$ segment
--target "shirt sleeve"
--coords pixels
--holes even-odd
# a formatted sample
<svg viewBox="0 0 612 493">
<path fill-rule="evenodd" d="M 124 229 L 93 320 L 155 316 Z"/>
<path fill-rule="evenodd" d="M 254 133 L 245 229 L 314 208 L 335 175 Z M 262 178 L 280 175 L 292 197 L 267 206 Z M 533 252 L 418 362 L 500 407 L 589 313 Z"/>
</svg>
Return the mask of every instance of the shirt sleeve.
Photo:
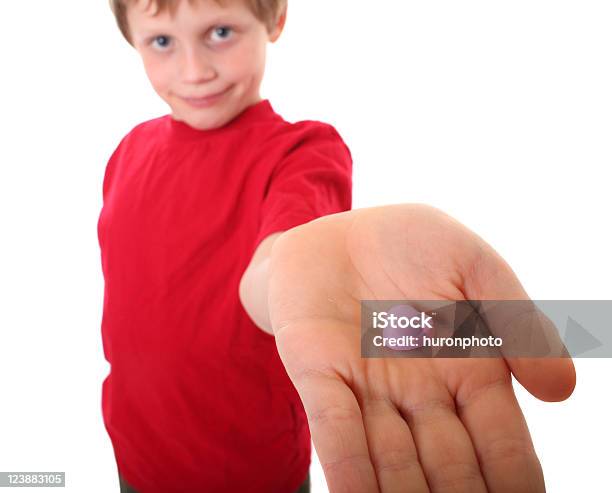
<svg viewBox="0 0 612 493">
<path fill-rule="evenodd" d="M 322 216 L 350 210 L 352 199 L 352 160 L 350 151 L 336 130 L 330 125 L 321 124 L 309 129 L 301 139 L 275 168 L 269 183 L 262 207 L 260 224 L 255 246 L 272 233 L 284 231 L 308 222 Z"/>
</svg>

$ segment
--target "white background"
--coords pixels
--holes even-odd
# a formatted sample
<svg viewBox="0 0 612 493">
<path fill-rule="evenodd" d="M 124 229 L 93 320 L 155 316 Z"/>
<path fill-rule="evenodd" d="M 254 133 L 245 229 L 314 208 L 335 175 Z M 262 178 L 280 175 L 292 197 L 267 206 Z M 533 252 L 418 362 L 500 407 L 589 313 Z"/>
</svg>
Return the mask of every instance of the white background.
<svg viewBox="0 0 612 493">
<path fill-rule="evenodd" d="M 404 202 L 426 202 L 442 209 L 484 237 L 509 262 L 533 299 L 612 299 L 610 167 L 612 163 L 612 5 L 606 1 L 429 1 L 291 0 L 286 32 L 271 49 L 263 94 L 287 120 L 316 119 L 334 124 L 352 150 L 354 161 L 354 208 Z M 103 284 L 96 230 L 104 168 L 119 139 L 137 123 L 169 112 L 150 86 L 136 52 L 121 38 L 105 0 L 6 1 L 0 16 L 0 36 L 2 41 L 0 147 L 0 471 L 66 471 L 69 492 L 118 492 L 116 465 L 101 413 L 101 384 L 109 369 L 103 357 L 100 330 Z M 535 400 L 515 381 L 515 387 L 551 492 L 602 491 L 609 487 L 610 407 L 610 360 L 577 359 L 578 386 L 569 401 L 552 404 Z M 321 469 L 313 455 L 313 493 L 326 491 Z"/>
</svg>

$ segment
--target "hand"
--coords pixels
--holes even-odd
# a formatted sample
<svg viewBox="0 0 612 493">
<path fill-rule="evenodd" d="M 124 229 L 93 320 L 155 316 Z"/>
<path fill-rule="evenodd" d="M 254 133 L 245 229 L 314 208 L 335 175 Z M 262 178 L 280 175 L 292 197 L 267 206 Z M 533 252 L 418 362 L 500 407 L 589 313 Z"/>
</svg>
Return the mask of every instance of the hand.
<svg viewBox="0 0 612 493">
<path fill-rule="evenodd" d="M 360 299 L 482 300 L 529 299 L 511 268 L 483 239 L 438 209 L 421 204 L 401 204 L 350 211 L 323 217 L 283 233 L 274 244 L 271 255 L 268 305 L 279 354 L 306 410 L 312 438 L 331 493 L 384 492 L 545 492 L 543 475 L 524 417 L 513 392 L 511 372 L 532 395 L 547 401 L 563 400 L 571 394 L 575 385 L 575 372 L 571 358 L 520 359 L 516 358 L 360 358 Z"/>
</svg>

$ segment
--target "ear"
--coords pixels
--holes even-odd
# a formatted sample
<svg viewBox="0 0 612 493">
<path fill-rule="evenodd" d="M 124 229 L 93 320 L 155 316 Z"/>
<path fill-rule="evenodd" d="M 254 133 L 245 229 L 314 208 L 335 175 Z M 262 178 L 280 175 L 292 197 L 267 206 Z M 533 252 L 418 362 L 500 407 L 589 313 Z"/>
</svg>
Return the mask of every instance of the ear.
<svg viewBox="0 0 612 493">
<path fill-rule="evenodd" d="M 287 3 L 286 3 L 279 15 L 275 24 L 272 29 L 269 33 L 269 41 L 273 43 L 279 38 L 283 30 L 286 21 L 287 11 Z"/>
</svg>

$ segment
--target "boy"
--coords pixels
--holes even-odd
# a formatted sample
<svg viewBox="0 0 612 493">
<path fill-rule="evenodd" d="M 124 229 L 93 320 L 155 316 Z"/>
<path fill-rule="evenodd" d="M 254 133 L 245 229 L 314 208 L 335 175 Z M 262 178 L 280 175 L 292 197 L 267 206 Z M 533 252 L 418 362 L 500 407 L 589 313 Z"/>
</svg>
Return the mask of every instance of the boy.
<svg viewBox="0 0 612 493">
<path fill-rule="evenodd" d="M 105 283 L 102 341 L 112 371 L 103 384 L 104 421 L 113 443 L 123 491 L 156 492 L 307 492 L 311 429 L 331 493 L 338 491 L 487 491 L 543 491 L 542 473 L 513 393 L 508 366 L 533 394 L 548 401 L 568 397 L 575 380 L 569 361 L 526 361 L 364 360 L 359 357 L 358 299 L 488 299 L 527 298 L 511 270 L 481 239 L 435 209 L 416 204 L 350 211 L 351 160 L 349 151 L 332 127 L 318 122 L 285 123 L 259 95 L 267 42 L 278 40 L 286 15 L 286 2 L 255 0 L 111 1 L 120 29 L 141 55 L 153 88 L 172 108 L 172 114 L 138 125 L 123 139 L 108 162 L 103 185 L 104 203 L 98 226 Z"/>
<path fill-rule="evenodd" d="M 268 246 L 279 233 L 317 217 L 351 209 L 351 159 L 348 149 L 332 126 L 317 122 L 286 123 L 258 94 L 264 70 L 266 44 L 279 38 L 286 16 L 285 0 L 111 1 L 121 32 L 142 57 L 146 73 L 159 96 L 170 106 L 173 114 L 137 125 L 121 142 L 107 164 L 103 186 L 104 204 L 98 221 L 105 285 L 105 300 L 102 326 L 104 349 L 112 370 L 103 385 L 104 421 L 114 447 L 121 481 L 141 493 L 201 492 L 281 492 L 308 491 L 310 436 L 302 404 L 279 359 L 273 336 L 257 328 L 258 314 L 245 312 L 239 296 L 241 280 L 258 245 Z M 249 292 L 247 275 L 242 286 Z"/>
</svg>

